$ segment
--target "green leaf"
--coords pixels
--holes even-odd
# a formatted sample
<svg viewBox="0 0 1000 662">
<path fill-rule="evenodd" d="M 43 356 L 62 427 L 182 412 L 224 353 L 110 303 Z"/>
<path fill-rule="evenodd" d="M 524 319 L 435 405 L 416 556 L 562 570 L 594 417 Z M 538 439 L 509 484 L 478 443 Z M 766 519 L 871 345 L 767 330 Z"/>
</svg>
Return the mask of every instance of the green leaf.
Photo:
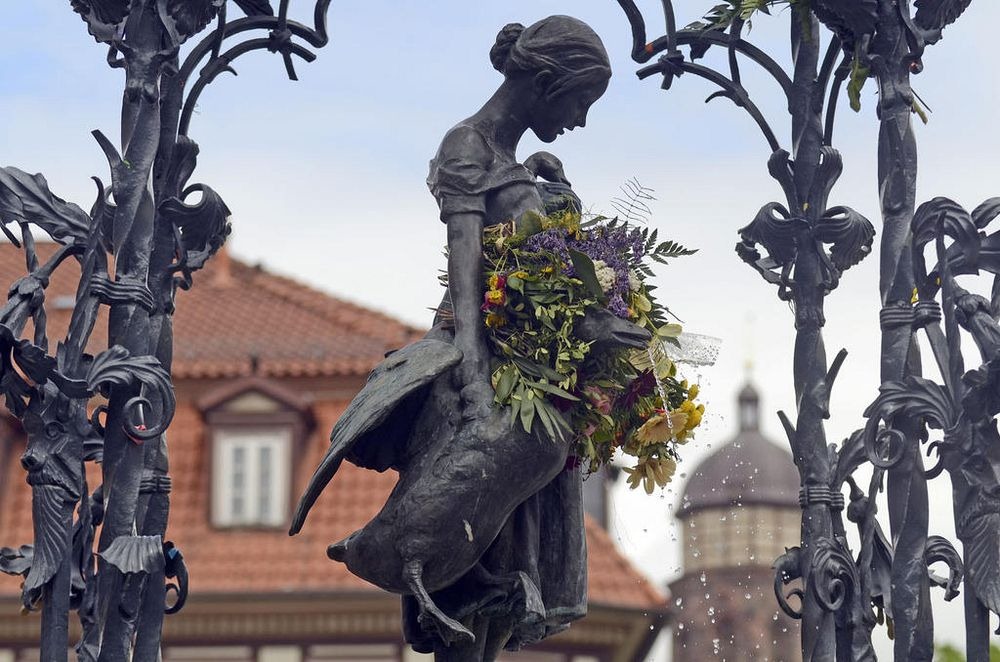
<svg viewBox="0 0 1000 662">
<path fill-rule="evenodd" d="M 510 403 L 511 415 L 511 425 L 513 426 L 518 419 L 520 414 L 521 406 L 521 399 L 512 399 Z"/>
<path fill-rule="evenodd" d="M 656 332 L 658 337 L 665 338 L 676 338 L 682 333 L 682 328 L 680 324 L 676 324 L 670 323 L 671 324 L 666 324 L 658 328 Z"/>
<path fill-rule="evenodd" d="M 863 87 L 870 73 L 868 68 L 861 65 L 859 57 L 855 56 L 852 62 L 850 76 L 847 88 L 847 91 L 851 109 L 858 113 L 861 109 L 860 94 Z"/>
<path fill-rule="evenodd" d="M 511 366 L 504 366 L 496 387 L 496 398 L 498 402 L 505 403 L 509 400 L 514 388 L 517 377 L 516 369 Z"/>
<path fill-rule="evenodd" d="M 539 419 L 549 437 L 553 440 L 562 440 L 562 434 L 560 430 L 558 435 L 550 415 L 548 411 L 549 405 L 543 400 L 537 402 L 536 410 Z"/>
<path fill-rule="evenodd" d="M 575 401 L 579 401 L 579 398 L 559 387 L 545 382 L 528 382 L 529 385 L 543 391 L 567 400 Z"/>
<path fill-rule="evenodd" d="M 755 12 L 759 10 L 767 13 L 765 3 L 769 0 L 743 0 L 740 4 L 740 11 L 739 15 L 742 20 L 749 20 Z"/>
<path fill-rule="evenodd" d="M 652 257 L 669 258 L 692 255 L 698 252 L 698 249 L 689 249 L 676 242 L 668 240 L 660 243 L 651 254 Z"/>
<path fill-rule="evenodd" d="M 523 429 L 530 434 L 535 412 L 535 407 L 536 401 L 533 399 L 527 399 L 527 398 L 521 401 L 520 412 L 520 418 Z"/>
<path fill-rule="evenodd" d="M 529 211 L 522 215 L 516 224 L 518 236 L 524 238 L 529 237 L 536 234 L 542 230 L 542 218 L 537 212 Z"/>
<path fill-rule="evenodd" d="M 602 303 L 606 301 L 604 293 L 597 278 L 594 264 L 590 257 L 581 252 L 570 249 L 569 254 L 578 278 L 582 281 L 585 287 Z"/>
</svg>

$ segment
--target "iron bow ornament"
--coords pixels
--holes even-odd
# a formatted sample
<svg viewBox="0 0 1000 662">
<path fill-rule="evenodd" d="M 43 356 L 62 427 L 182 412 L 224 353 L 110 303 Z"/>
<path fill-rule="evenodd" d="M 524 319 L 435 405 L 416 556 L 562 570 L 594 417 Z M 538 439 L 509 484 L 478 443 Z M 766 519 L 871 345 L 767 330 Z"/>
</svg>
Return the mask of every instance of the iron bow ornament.
<svg viewBox="0 0 1000 662">
<path fill-rule="evenodd" d="M 97 198 L 89 212 L 53 194 L 44 178 L 10 167 L 0 168 L 0 225 L 10 241 L 24 250 L 27 274 L 12 285 L 0 314 L 0 386 L 8 408 L 22 420 L 29 444 L 21 460 L 33 490 L 34 543 L 17 551 L 4 547 L 0 571 L 25 576 L 23 602 L 26 609 L 42 608 L 41 660 L 47 662 L 67 660 L 70 610 L 78 611 L 84 634 L 76 647 L 79 660 L 109 662 L 158 660 L 163 615 L 181 609 L 189 588 L 182 554 L 170 543 L 162 543 L 169 511 L 170 482 L 166 434 L 175 406 L 171 381 L 172 321 L 177 290 L 192 287 L 194 274 L 221 247 L 230 231 L 229 210 L 220 195 L 204 184 L 189 184 L 200 147 L 188 136 L 191 112 L 204 88 L 242 54 L 261 49 L 281 54 L 290 77 L 295 78 L 292 55 L 309 62 L 328 40 L 325 22 L 330 0 L 315 0 L 310 26 L 288 18 L 289 0 L 282 0 L 276 13 L 269 0 L 233 0 L 245 16 L 228 21 L 226 0 L 70 0 L 96 41 L 108 47 L 107 64 L 125 71 L 120 148 L 100 132 L 93 133 L 111 168 L 109 187 L 96 178 Z M 79 264 L 80 280 L 67 334 L 50 351 L 44 293 L 54 271 L 71 258 Z M 108 349 L 91 356 L 87 353 L 102 305 L 109 308 Z M 45 232 L 59 247 L 43 262 L 31 229 Z M 90 489 L 84 469 L 87 463 L 100 463 L 104 482 Z M 29 320 L 33 328 L 31 338 L 23 337 Z"/>
</svg>

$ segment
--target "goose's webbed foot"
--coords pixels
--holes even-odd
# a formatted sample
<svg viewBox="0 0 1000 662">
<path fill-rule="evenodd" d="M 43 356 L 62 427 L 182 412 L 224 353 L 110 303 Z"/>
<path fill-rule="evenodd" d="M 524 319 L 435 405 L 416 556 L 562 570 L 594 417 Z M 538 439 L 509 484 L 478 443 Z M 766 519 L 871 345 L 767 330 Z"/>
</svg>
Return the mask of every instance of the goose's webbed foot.
<svg viewBox="0 0 1000 662">
<path fill-rule="evenodd" d="M 457 621 L 444 614 L 433 601 L 423 584 L 422 579 L 423 565 L 418 561 L 411 561 L 404 567 L 404 581 L 419 605 L 420 609 L 418 620 L 420 626 L 426 630 L 435 631 L 443 642 L 449 646 L 455 644 L 464 645 L 473 643 L 476 639 L 472 632 Z"/>
</svg>

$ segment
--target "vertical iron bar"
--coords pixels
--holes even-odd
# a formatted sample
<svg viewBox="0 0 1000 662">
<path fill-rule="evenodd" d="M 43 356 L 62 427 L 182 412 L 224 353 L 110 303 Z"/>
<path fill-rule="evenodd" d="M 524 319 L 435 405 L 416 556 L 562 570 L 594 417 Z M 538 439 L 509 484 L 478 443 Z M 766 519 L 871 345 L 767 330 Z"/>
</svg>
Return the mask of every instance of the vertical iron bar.
<svg viewBox="0 0 1000 662">
<path fill-rule="evenodd" d="M 116 279 L 147 284 L 155 207 L 150 185 L 152 165 L 157 151 L 160 130 L 159 103 L 156 94 L 142 94 L 147 90 L 159 90 L 160 67 L 127 67 L 122 116 L 122 144 L 125 167 L 115 192 L 118 199 L 112 242 L 116 252 Z M 117 537 L 132 535 L 135 528 L 145 449 L 130 439 L 125 431 L 130 413 L 125 411 L 125 404 L 138 394 L 133 387 L 117 386 L 111 392 L 105 447 L 104 480 L 107 502 L 107 509 L 98 549 L 104 551 Z M 100 573 L 100 620 L 103 633 L 99 662 L 123 662 L 130 658 L 134 622 L 127 622 L 119 608 L 124 599 L 123 588 L 135 593 L 142 590 L 142 581 L 123 587 L 120 574 L 104 563 Z M 140 305 L 130 302 L 112 304 L 109 318 L 109 345 L 121 345 L 134 356 L 149 355 L 149 313 Z M 133 9 L 126 30 L 128 46 L 132 49 L 134 59 L 154 57 L 164 43 L 163 28 L 154 5 L 150 3 Z"/>
<path fill-rule="evenodd" d="M 827 364 L 822 329 L 824 322 L 824 295 L 820 257 L 812 241 L 805 239 L 800 243 L 795 266 L 794 302 L 796 334 L 793 371 L 798 410 L 795 456 L 803 491 L 807 495 L 810 488 L 829 486 L 831 472 L 823 422 L 825 407 L 815 400 L 824 392 Z M 797 200 L 789 200 L 792 215 L 805 217 L 812 224 L 821 210 L 807 204 L 820 161 L 823 141 L 822 96 L 815 93 L 819 59 L 819 27 L 808 8 L 794 6 L 790 20 L 793 73 L 791 111 L 794 186 Z M 813 591 L 808 590 L 816 544 L 821 538 L 832 539 L 833 532 L 831 515 L 828 503 L 813 503 L 806 499 L 803 503 L 801 530 L 801 574 L 806 587 L 802 607 L 802 650 L 804 662 L 834 662 L 836 652 L 836 635 L 833 615 L 822 608 Z"/>
<path fill-rule="evenodd" d="M 40 662 L 64 662 L 68 659 L 69 641 L 69 605 L 70 599 L 72 555 L 66 554 L 55 576 L 45 588 L 43 593 L 42 632 L 40 644 Z M 68 538 L 67 545 L 71 545 L 72 531 L 72 516 L 65 523 L 65 531 Z"/>
<path fill-rule="evenodd" d="M 945 333 L 941 334 L 940 327 L 932 327 L 947 346 L 948 364 L 941 367 L 942 375 L 950 375 L 948 380 L 956 413 L 961 412 L 962 402 L 967 390 L 961 379 L 964 369 L 964 361 L 961 353 L 959 325 L 956 319 L 955 301 L 957 285 L 947 261 L 943 234 L 937 237 L 937 252 L 940 268 L 942 311 L 944 319 Z M 963 600 L 966 636 L 966 662 L 990 662 L 989 611 L 977 597 L 974 582 L 966 581 L 963 586 Z M 960 510 L 965 502 L 959 495 L 974 490 L 961 470 L 950 471 L 953 493 L 954 523 L 958 524 L 963 516 Z M 972 562 L 963 543 L 963 561 L 967 569 Z M 989 443 L 976 432 L 971 430 L 975 443 Z M 980 347 L 982 362 L 987 363 L 992 357 Z"/>
<path fill-rule="evenodd" d="M 919 355 L 911 325 L 905 321 L 914 288 L 911 223 L 914 214 L 917 165 L 916 143 L 910 116 L 913 96 L 909 81 L 910 71 L 909 52 L 899 11 L 909 11 L 908 7 L 900 7 L 898 0 L 879 0 L 878 30 L 872 44 L 872 67 L 879 85 L 879 112 L 878 175 L 882 218 L 880 294 L 882 307 L 881 380 L 885 382 L 921 374 Z M 892 425 L 904 435 L 906 445 L 901 462 L 888 470 L 887 495 L 891 533 L 895 547 L 891 573 L 891 592 L 895 633 L 894 658 L 898 662 L 930 662 L 933 655 L 933 625 L 929 602 L 929 584 L 925 559 L 928 524 L 928 495 L 918 438 L 921 425 L 917 418 L 899 415 Z"/>
<path fill-rule="evenodd" d="M 150 318 L 150 336 L 153 340 L 150 348 L 165 369 L 172 374 L 173 322 L 172 276 L 169 270 L 176 250 L 171 223 L 157 213 L 154 225 L 153 250 L 151 254 L 149 281 L 156 307 Z M 144 487 L 141 491 L 137 517 L 140 534 L 165 536 L 170 508 L 169 466 L 166 433 L 147 443 L 143 471 Z M 157 202 L 180 195 L 178 182 L 168 181 L 177 141 L 179 119 L 183 98 L 183 80 L 178 74 L 161 78 L 160 111 L 160 136 L 157 155 L 153 168 L 153 192 Z M 137 623 L 134 662 L 158 662 L 166 594 L 164 573 L 159 571 L 149 576 Z"/>
<path fill-rule="evenodd" d="M 979 599 L 970 583 L 966 582 L 963 585 L 963 604 L 965 612 L 966 658 L 967 662 L 991 662 L 989 611 Z M 968 563 L 968 556 L 964 555 L 963 560 Z"/>
</svg>

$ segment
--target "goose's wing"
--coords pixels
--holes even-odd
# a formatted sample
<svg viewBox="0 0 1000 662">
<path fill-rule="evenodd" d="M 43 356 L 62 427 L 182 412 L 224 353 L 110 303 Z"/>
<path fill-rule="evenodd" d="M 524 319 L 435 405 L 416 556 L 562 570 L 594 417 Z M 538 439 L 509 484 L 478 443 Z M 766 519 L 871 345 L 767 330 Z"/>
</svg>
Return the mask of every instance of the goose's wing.
<svg viewBox="0 0 1000 662">
<path fill-rule="evenodd" d="M 411 424 L 430 386 L 436 378 L 450 370 L 461 361 L 462 352 L 450 343 L 431 339 L 423 339 L 391 354 L 372 372 L 367 383 L 336 423 L 331 433 L 331 445 L 309 483 L 299 502 L 291 524 L 290 535 L 294 535 L 300 530 L 309 511 L 321 492 L 333 477 L 344 459 L 363 467 L 382 471 L 397 464 L 397 460 L 405 455 Z"/>
</svg>

